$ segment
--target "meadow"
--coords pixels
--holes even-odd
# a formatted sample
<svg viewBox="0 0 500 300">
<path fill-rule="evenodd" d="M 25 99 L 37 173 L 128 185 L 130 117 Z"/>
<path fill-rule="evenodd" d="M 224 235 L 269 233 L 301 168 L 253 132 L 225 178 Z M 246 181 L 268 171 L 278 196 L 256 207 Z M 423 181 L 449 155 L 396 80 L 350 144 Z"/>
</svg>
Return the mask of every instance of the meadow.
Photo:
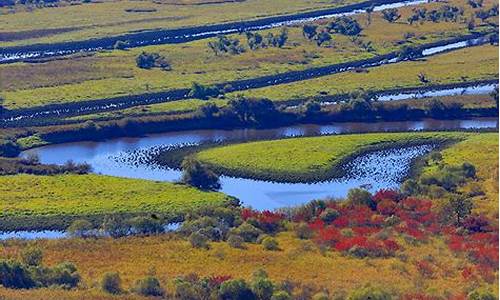
<svg viewBox="0 0 500 300">
<path fill-rule="evenodd" d="M 193 154 L 196 158 L 210 166 L 220 173 L 228 175 L 270 180 L 300 182 L 320 181 L 343 176 L 342 165 L 348 160 L 362 153 L 385 148 L 415 144 L 432 143 L 440 143 L 468 137 L 466 133 L 437 133 L 381 133 L 355 134 L 300 138 L 293 138 L 278 140 L 251 142 L 211 148 Z"/>
<path fill-rule="evenodd" d="M 328 1 L 322 0 L 304 1 L 280 1 L 280 2 L 261 0 L 229 1 L 178 1 L 174 0 L 150 1 L 143 1 L 139 2 L 131 0 L 123 1 L 107 0 L 105 1 L 92 1 L 85 3 L 73 2 L 73 5 L 64 1 L 57 7 L 46 7 L 38 9 L 34 6 L 22 5 L 12 8 L 0 8 L 1 13 L 2 32 L 10 33 L 12 41 L 6 41 L 5 46 L 78 40 L 114 35 L 141 30 L 151 30 L 161 28 L 176 28 L 244 20 L 283 14 L 289 14 L 317 9 L 341 6 L 361 1 Z M 50 29 L 41 32 L 40 28 Z"/>
<path fill-rule="evenodd" d="M 228 201 L 228 197 L 220 193 L 210 192 L 205 192 L 179 184 L 94 175 L 58 175 L 52 176 L 15 175 L 11 176 L 0 176 L 0 211 L 1 229 L 5 230 L 20 229 L 65 229 L 75 218 L 88 217 L 97 222 L 102 221 L 103 216 L 116 214 L 135 215 L 156 213 L 172 220 L 179 219 L 183 214 L 201 207 L 221 205 Z"/>
<path fill-rule="evenodd" d="M 247 51 L 238 55 L 215 55 L 207 46 L 207 39 L 175 45 L 152 46 L 123 50 L 106 51 L 92 55 L 78 55 L 46 61 L 42 63 L 20 63 L 0 65 L 0 94 L 5 100 L 3 105 L 9 109 L 105 98 L 124 95 L 145 93 L 178 88 L 189 88 L 192 82 L 210 84 L 285 72 L 368 58 L 393 51 L 398 50 L 402 44 L 413 45 L 432 42 L 469 33 L 466 22 L 423 22 L 422 24 L 410 25 L 402 21 L 390 23 L 383 19 L 380 13 L 373 13 L 369 25 L 366 15 L 356 16 L 357 20 L 364 29 L 357 40 L 338 34 L 332 34 L 333 41 L 320 47 L 303 36 L 301 27 L 289 27 L 289 36 L 287 44 L 282 48 L 271 47 Z M 167 58 L 173 70 L 167 71 L 156 68 L 147 70 L 136 67 L 135 59 L 142 51 L 158 53 Z M 473 12 L 463 0 L 454 0 L 450 3 L 464 8 L 466 15 Z M 400 8 L 403 20 L 412 13 L 411 8 Z M 242 35 L 230 35 L 231 38 L 240 40 L 241 44 L 246 45 L 246 38 Z M 367 52 L 358 42 L 371 43 L 372 52 Z M 440 7 L 442 3 L 422 4 L 428 9 Z M 278 33 L 278 28 L 259 32 L 264 35 L 269 32 Z M 477 26 L 474 31 L 486 30 L 489 26 Z M 472 74 L 467 80 L 475 80 L 476 75 Z M 492 5 L 489 1 L 485 1 L 484 7 Z M 477 62 L 478 68 L 486 66 Z"/>
</svg>

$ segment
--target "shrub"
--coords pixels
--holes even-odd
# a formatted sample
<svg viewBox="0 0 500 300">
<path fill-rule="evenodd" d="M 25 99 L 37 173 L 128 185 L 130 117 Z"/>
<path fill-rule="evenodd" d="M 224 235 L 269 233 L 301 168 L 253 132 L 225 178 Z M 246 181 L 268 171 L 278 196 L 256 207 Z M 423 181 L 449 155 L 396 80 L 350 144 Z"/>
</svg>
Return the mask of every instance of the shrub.
<svg viewBox="0 0 500 300">
<path fill-rule="evenodd" d="M 271 298 L 271 300 L 291 300 L 292 298 L 288 292 L 284 291 L 280 290 L 282 291 L 278 291 L 274 292 Z"/>
<path fill-rule="evenodd" d="M 208 249 L 209 247 L 208 242 L 208 238 L 203 234 L 199 232 L 193 232 L 189 237 L 189 241 L 193 248 L 201 248 Z"/>
<path fill-rule="evenodd" d="M 309 239 L 313 236 L 313 232 L 312 230 L 307 223 L 303 222 L 302 222 L 298 224 L 295 229 L 296 236 L 301 239 Z"/>
<path fill-rule="evenodd" d="M 274 251 L 279 250 L 279 245 L 276 239 L 275 239 L 271 237 L 267 237 L 262 240 L 262 244 L 265 250 Z"/>
<path fill-rule="evenodd" d="M 110 273 L 105 273 L 103 277 L 101 282 L 101 286 L 102 290 L 108 293 L 113 294 L 119 294 L 122 292 L 121 283 L 121 279 L 118 273 L 116 272 L 108 272 Z"/>
<path fill-rule="evenodd" d="M 133 289 L 134 292 L 143 296 L 162 296 L 165 294 L 165 290 L 161 287 L 159 280 L 155 277 L 151 276 L 149 276 L 143 279 L 137 280 Z"/>
<path fill-rule="evenodd" d="M 367 287 L 360 288 L 354 291 L 349 295 L 348 300 L 391 300 L 392 298 L 390 294 L 382 289 L 370 286 L 365 286 Z"/>
<path fill-rule="evenodd" d="M 304 24 L 302 30 L 304 37 L 307 37 L 305 38 L 310 39 L 314 38 L 317 33 L 316 29 L 317 31 L 318 26 L 314 24 Z"/>
<path fill-rule="evenodd" d="M 164 232 L 164 228 L 162 224 L 159 220 L 155 219 L 152 217 L 140 216 L 136 216 L 138 217 L 130 218 L 129 223 L 133 232 L 137 234 L 144 235 L 156 234 Z"/>
<path fill-rule="evenodd" d="M 347 200 L 348 205 L 353 206 L 367 206 L 372 209 L 376 209 L 376 205 L 372 198 L 372 195 L 367 190 L 359 188 L 355 188 L 348 191 Z"/>
<path fill-rule="evenodd" d="M 265 271 L 261 270 L 255 273 L 254 277 L 251 283 L 251 288 L 253 292 L 257 299 L 262 300 L 268 300 L 272 297 L 274 289 L 274 286 L 271 280 L 268 279 L 267 274 Z"/>
<path fill-rule="evenodd" d="M 20 263 L 16 261 L 12 261 L 0 260 L 0 285 L 6 288 L 23 289 L 32 288 L 36 286 L 36 282 L 32 277 L 27 267 Z"/>
<path fill-rule="evenodd" d="M 54 268 L 48 270 L 47 274 L 42 282 L 44 283 L 44 286 L 50 286 L 55 285 L 60 286 L 67 289 L 72 288 L 77 286 L 81 278 L 77 271 L 77 270 L 74 264 L 68 262 L 64 262 L 55 266 Z"/>
<path fill-rule="evenodd" d="M 123 218 L 116 216 L 109 216 L 104 219 L 102 226 L 101 224 L 101 230 L 106 234 L 114 238 L 117 238 L 125 236 L 130 233 L 131 225 L 130 223 L 125 221 Z"/>
<path fill-rule="evenodd" d="M 216 97 L 221 94 L 221 93 L 220 89 L 215 86 L 204 85 L 196 82 L 193 82 L 190 90 L 188 96 L 191 97 L 199 99 L 206 100 L 212 97 Z"/>
<path fill-rule="evenodd" d="M 468 294 L 467 298 L 470 300 L 496 300 L 498 299 L 494 293 L 489 290 L 485 289 L 477 289 Z"/>
<path fill-rule="evenodd" d="M 182 177 L 182 182 L 191 185 L 200 189 L 209 190 L 217 190 L 221 187 L 218 176 L 206 166 L 197 160 L 189 157 L 183 160 L 181 168 L 182 167 L 183 172 Z"/>
<path fill-rule="evenodd" d="M 245 248 L 244 243 L 244 239 L 238 235 L 232 234 L 228 237 L 227 242 L 231 247 L 236 248 L 242 249 Z"/>
<path fill-rule="evenodd" d="M 319 216 L 322 221 L 328 224 L 332 222 L 341 215 L 340 214 L 337 210 L 328 207 L 319 215 L 321 216 Z"/>
<path fill-rule="evenodd" d="M 171 70 L 171 68 L 170 64 L 165 57 L 162 56 L 157 53 L 151 53 L 143 52 L 137 56 L 136 59 L 136 63 L 137 67 L 144 69 L 149 69 L 157 67 L 162 69 L 165 70 Z"/>
<path fill-rule="evenodd" d="M 383 17 L 386 20 L 391 23 L 392 23 L 398 20 L 401 16 L 401 15 L 397 9 L 395 8 L 390 8 L 392 9 L 387 9 L 382 11 Z"/>
<path fill-rule="evenodd" d="M 43 254 L 41 249 L 37 247 L 33 246 L 25 248 L 21 252 L 21 259 L 23 263 L 29 266 L 37 266 L 41 265 L 43 257 Z"/>
<path fill-rule="evenodd" d="M 67 231 L 70 235 L 74 237 L 87 238 L 93 235 L 94 235 L 94 228 L 92 224 L 88 221 L 84 219 L 78 219 L 80 220 L 75 220 L 67 229 Z"/>
<path fill-rule="evenodd" d="M 314 294 L 312 298 L 312 300 L 329 300 L 329 298 L 328 294 L 324 293 L 325 292 L 320 292 L 315 294 Z"/>
<path fill-rule="evenodd" d="M 232 230 L 232 233 L 236 234 L 240 236 L 244 239 L 245 242 L 255 242 L 259 236 L 260 235 L 262 234 L 262 230 L 259 229 L 247 222 L 244 222 L 238 227 Z"/>
<path fill-rule="evenodd" d="M 222 283 L 220 287 L 219 292 L 220 299 L 225 300 L 241 300 L 239 299 L 251 300 L 256 298 L 252 291 L 244 280 L 240 279 L 236 279 L 232 280 L 228 280 Z"/>
</svg>

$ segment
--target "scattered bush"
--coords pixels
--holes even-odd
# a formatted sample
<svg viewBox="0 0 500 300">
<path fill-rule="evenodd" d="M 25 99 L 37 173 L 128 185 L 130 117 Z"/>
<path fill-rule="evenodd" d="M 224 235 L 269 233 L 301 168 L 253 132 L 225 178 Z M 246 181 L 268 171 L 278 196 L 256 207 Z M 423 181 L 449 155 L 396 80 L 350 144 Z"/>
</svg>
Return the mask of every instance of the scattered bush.
<svg viewBox="0 0 500 300">
<path fill-rule="evenodd" d="M 223 300 L 235 300 L 246 299 L 251 300 L 256 298 L 252 291 L 244 280 L 240 279 L 235 279 L 233 280 L 228 280 L 222 283 L 219 290 L 219 297 Z"/>
<path fill-rule="evenodd" d="M 359 34 L 362 30 L 362 29 L 358 22 L 354 19 L 350 17 L 345 16 L 336 19 L 328 24 L 328 29 L 331 31 L 345 35 L 354 36 Z"/>
<path fill-rule="evenodd" d="M 349 190 L 347 197 L 347 204 L 351 206 L 366 206 L 372 209 L 376 209 L 376 205 L 373 199 L 372 200 L 372 195 L 367 190 L 359 188 L 356 188 Z"/>
<path fill-rule="evenodd" d="M 144 296 L 162 296 L 165 294 L 165 290 L 161 287 L 159 280 L 156 277 L 150 276 L 147 277 L 136 281 L 133 291 L 138 294 Z"/>
<path fill-rule="evenodd" d="M 183 171 L 182 178 L 182 182 L 201 189 L 206 190 L 217 190 L 221 187 L 218 176 L 205 165 L 193 158 L 188 157 L 183 161 L 181 166 Z"/>
<path fill-rule="evenodd" d="M 130 223 L 131 230 L 134 234 L 145 235 L 158 234 L 164 232 L 164 228 L 162 222 L 155 218 L 147 216 L 137 216 L 129 220 L 129 225 Z"/>
<path fill-rule="evenodd" d="M 42 250 L 39 248 L 35 246 L 30 246 L 26 248 L 24 248 L 21 252 L 21 260 L 25 265 L 32 266 L 40 266 L 42 262 L 43 256 Z"/>
<path fill-rule="evenodd" d="M 121 279 L 118 273 L 116 272 L 108 272 L 110 273 L 105 273 L 103 277 L 101 282 L 101 286 L 102 290 L 108 293 L 113 294 L 119 294 L 123 292 L 122 288 L 121 287 Z"/>
<path fill-rule="evenodd" d="M 245 248 L 244 244 L 244 240 L 242 237 L 233 234 L 228 237 L 227 242 L 231 247 L 236 248 L 242 249 Z"/>
<path fill-rule="evenodd" d="M 276 239 L 275 239 L 271 237 L 267 237 L 262 240 L 262 244 L 265 250 L 274 251 L 280 250 L 279 249 L 279 245 Z"/>
<path fill-rule="evenodd" d="M 313 232 L 307 223 L 303 222 L 302 222 L 298 224 L 295 229 L 296 236 L 300 239 L 309 239 L 313 236 Z"/>
<path fill-rule="evenodd" d="M 136 66 L 143 69 L 160 68 L 163 70 L 171 70 L 171 68 L 170 64 L 166 58 L 162 56 L 157 53 L 151 53 L 143 52 L 137 56 L 136 59 Z"/>
<path fill-rule="evenodd" d="M 247 222 L 245 222 L 236 228 L 232 230 L 232 233 L 238 235 L 243 238 L 245 242 L 255 242 L 259 236 L 263 233 L 262 230 L 261 230 L 257 228 L 253 225 Z"/>
<path fill-rule="evenodd" d="M 189 241 L 193 248 L 200 248 L 207 249 L 209 248 L 208 241 L 208 237 L 203 234 L 199 232 L 193 232 L 189 237 Z"/>
<path fill-rule="evenodd" d="M 399 9 L 394 8 L 390 8 L 382 11 L 383 18 L 389 22 L 392 23 L 400 19 L 401 15 L 398 10 Z"/>
<path fill-rule="evenodd" d="M 188 95 L 190 97 L 191 97 L 199 99 L 206 100 L 212 97 L 216 97 L 220 95 L 221 93 L 220 89 L 215 86 L 208 86 L 197 83 L 198 82 L 193 82 L 192 85 L 191 89 Z"/>
</svg>

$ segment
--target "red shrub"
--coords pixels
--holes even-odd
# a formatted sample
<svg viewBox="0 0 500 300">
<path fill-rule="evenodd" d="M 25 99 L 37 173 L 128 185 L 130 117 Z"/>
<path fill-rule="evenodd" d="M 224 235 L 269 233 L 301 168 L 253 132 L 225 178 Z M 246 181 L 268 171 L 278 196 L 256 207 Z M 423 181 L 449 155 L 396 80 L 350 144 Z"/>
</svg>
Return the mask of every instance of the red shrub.
<svg viewBox="0 0 500 300">
<path fill-rule="evenodd" d="M 387 200 L 395 202 L 399 201 L 400 197 L 400 195 L 398 192 L 394 190 L 390 190 L 382 189 L 375 193 L 373 197 L 373 200 L 377 203 L 383 200 Z"/>
<path fill-rule="evenodd" d="M 232 276 L 228 275 L 219 275 L 215 276 L 212 276 L 208 278 L 208 280 L 211 286 L 215 286 L 217 287 L 219 286 L 226 281 L 232 279 Z"/>
<path fill-rule="evenodd" d="M 416 262 L 416 266 L 419 273 L 424 276 L 427 277 L 433 277 L 434 273 L 434 271 L 430 263 L 424 260 L 419 260 L 421 261 Z"/>
<path fill-rule="evenodd" d="M 344 228 L 348 226 L 349 224 L 349 220 L 348 218 L 344 216 L 340 216 L 332 222 L 332 225 L 339 228 Z"/>
<path fill-rule="evenodd" d="M 332 245 L 341 239 L 341 234 L 339 230 L 333 227 L 325 227 L 327 228 L 320 229 L 318 233 L 317 239 L 319 243 L 328 245 Z"/>
<path fill-rule="evenodd" d="M 387 199 L 382 199 L 384 200 L 379 201 L 377 205 L 377 212 L 378 212 L 383 215 L 391 215 L 395 213 L 396 209 L 396 203 L 392 201 Z"/>
</svg>

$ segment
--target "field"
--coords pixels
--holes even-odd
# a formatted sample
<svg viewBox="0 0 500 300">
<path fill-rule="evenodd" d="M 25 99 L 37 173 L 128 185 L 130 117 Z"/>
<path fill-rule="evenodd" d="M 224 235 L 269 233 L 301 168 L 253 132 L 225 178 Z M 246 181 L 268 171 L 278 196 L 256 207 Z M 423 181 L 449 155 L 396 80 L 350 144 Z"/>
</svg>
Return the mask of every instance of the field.
<svg viewBox="0 0 500 300">
<path fill-rule="evenodd" d="M 137 94 L 179 88 L 189 88 L 192 82 L 199 82 L 205 84 L 220 83 L 238 79 L 249 78 L 368 58 L 400 49 L 402 44 L 415 45 L 432 42 L 469 33 L 464 22 L 427 22 L 417 25 L 411 25 L 401 22 L 389 23 L 381 17 L 381 13 L 374 13 L 368 26 L 365 15 L 357 16 L 361 26 L 365 27 L 358 40 L 366 43 L 370 42 L 375 51 L 368 52 L 349 37 L 338 34 L 333 34 L 333 42 L 320 47 L 303 36 L 301 27 L 289 27 L 289 39 L 284 48 L 271 47 L 262 49 L 250 50 L 238 55 L 214 55 L 207 46 L 207 39 L 175 45 L 152 46 L 130 49 L 126 51 L 118 50 L 51 60 L 41 63 L 18 63 L 0 66 L 0 94 L 5 100 L 3 105 L 10 109 L 105 98 L 131 94 Z M 473 81 L 485 77 L 490 79 L 496 72 L 495 66 L 489 63 L 488 58 L 494 59 L 498 57 L 496 47 L 477 50 L 476 46 L 468 52 L 459 52 L 450 56 L 463 62 L 463 56 L 473 52 L 475 56 L 470 58 L 466 55 L 464 63 L 476 58 L 474 66 L 477 70 L 466 77 L 460 68 L 453 74 L 443 73 L 443 69 L 429 70 L 435 78 L 436 83 L 441 82 Z M 167 58 L 172 68 L 171 72 L 159 69 L 141 69 L 136 66 L 135 58 L 143 51 L 156 52 Z M 247 93 L 265 96 L 273 98 L 287 86 L 282 86 L 272 93 L 267 94 L 270 88 Z M 304 82 L 302 86 L 333 81 L 326 77 Z M 466 12 L 470 12 L 470 7 L 465 6 L 463 0 L 453 0 L 452 3 L 464 7 Z M 242 35 L 230 35 L 240 40 L 242 45 L 246 45 L 246 38 Z M 403 19 L 411 13 L 411 8 L 402 8 Z M 423 5 L 429 9 L 444 5 L 434 3 Z M 268 32 L 276 33 L 279 29 L 274 29 L 260 32 L 263 36 Z M 355 75 L 371 79 L 371 73 Z M 420 85 L 416 77 L 411 79 L 412 85 Z M 433 59 L 430 64 L 426 63 L 427 68 L 433 68 Z M 287 97 L 288 99 L 301 94 L 295 93 Z M 477 31 L 487 29 L 477 26 Z M 380 88 L 386 87 L 381 83 Z"/>
<path fill-rule="evenodd" d="M 276 86 L 250 90 L 238 93 L 251 97 L 265 97 L 277 101 L 296 98 L 301 99 L 326 94 L 332 95 L 350 92 L 357 89 L 374 90 L 378 91 L 386 89 L 393 89 L 413 87 L 424 87 L 430 84 L 447 84 L 498 78 L 498 46 L 481 46 L 458 50 L 420 60 L 381 66 L 368 69 L 363 73 L 349 72 L 293 83 Z M 423 84 L 418 77 L 421 72 L 431 81 Z"/>
<path fill-rule="evenodd" d="M 95 175 L 65 175 L 49 176 L 15 175 L 13 176 L 0 176 L 0 219 L 4 228 L 64 228 L 74 219 L 80 217 L 100 218 L 109 214 L 124 214 L 135 215 L 143 213 L 158 213 L 167 217 L 174 218 L 192 210 L 202 207 L 223 204 L 227 197 L 219 193 L 202 192 L 196 189 L 171 183 L 129 179 Z"/>
<path fill-rule="evenodd" d="M 373 134 L 339 135 L 304 138 L 294 138 L 279 140 L 252 142 L 213 148 L 196 153 L 195 157 L 213 167 L 221 173 L 232 175 L 241 175 L 252 178 L 292 181 L 326 180 L 332 177 L 339 177 L 341 164 L 357 154 L 370 150 L 379 149 L 389 145 L 393 146 L 398 144 L 402 145 L 414 143 L 430 143 L 463 138 L 468 135 L 460 133 L 375 133 Z"/>
<path fill-rule="evenodd" d="M 210 1 L 206 0 L 194 1 L 125 1 L 107 0 L 84 4 L 80 3 L 75 5 L 63 5 L 53 8 L 32 9 L 27 10 L 20 6 L 13 10 L 3 7 L 0 18 L 3 33 L 17 33 L 17 35 L 11 34 L 13 41 L 2 43 L 6 46 L 13 45 L 78 40 L 114 35 L 140 30 L 164 28 L 175 28 L 260 18 L 280 14 L 286 14 L 322 8 L 333 7 L 349 4 L 358 1 L 327 1 L 323 0 L 305 1 L 276 1 L 258 0 L 236 1 Z M 40 28 L 51 29 L 51 31 L 41 31 Z"/>
</svg>

